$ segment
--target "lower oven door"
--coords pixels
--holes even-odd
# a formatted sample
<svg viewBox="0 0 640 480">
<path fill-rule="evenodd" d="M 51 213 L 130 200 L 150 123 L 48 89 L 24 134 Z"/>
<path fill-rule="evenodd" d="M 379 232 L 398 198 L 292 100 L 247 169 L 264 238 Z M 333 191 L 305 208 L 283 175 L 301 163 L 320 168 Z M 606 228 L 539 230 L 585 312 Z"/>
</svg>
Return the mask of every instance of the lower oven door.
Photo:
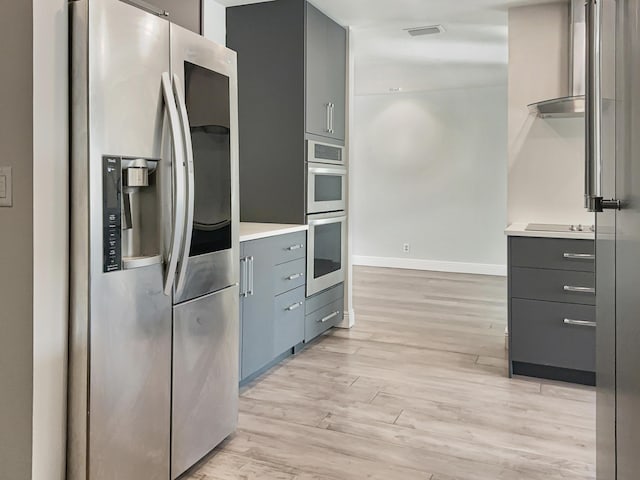
<svg viewBox="0 0 640 480">
<path fill-rule="evenodd" d="M 307 214 L 313 214 L 327 212 L 344 211 L 346 208 L 346 179 L 347 171 L 345 167 L 308 163 Z"/>
<path fill-rule="evenodd" d="M 347 217 L 344 212 L 335 212 L 327 214 L 307 215 L 309 230 L 308 236 L 307 269 L 307 297 L 308 297 L 341 283 L 345 281 L 346 255 L 346 231 Z"/>
</svg>

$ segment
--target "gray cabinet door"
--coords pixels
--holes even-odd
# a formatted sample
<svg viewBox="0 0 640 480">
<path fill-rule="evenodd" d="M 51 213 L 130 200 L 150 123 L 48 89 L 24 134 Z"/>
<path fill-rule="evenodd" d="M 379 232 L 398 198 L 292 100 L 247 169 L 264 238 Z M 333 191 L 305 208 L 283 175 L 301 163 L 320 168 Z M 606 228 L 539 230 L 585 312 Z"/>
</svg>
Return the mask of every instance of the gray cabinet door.
<svg viewBox="0 0 640 480">
<path fill-rule="evenodd" d="M 327 19 L 328 42 L 327 47 L 328 52 L 327 59 L 328 87 L 329 101 L 334 105 L 332 115 L 333 132 L 328 134 L 331 138 L 344 141 L 346 137 L 346 66 L 347 61 L 346 54 L 347 45 L 346 34 L 346 30 L 341 26 L 330 19 Z"/>
<path fill-rule="evenodd" d="M 525 237 L 510 237 L 510 266 L 515 267 L 520 267 L 561 270 L 595 272 L 595 243 L 591 240 L 560 239 Z"/>
<path fill-rule="evenodd" d="M 283 294 L 275 298 L 274 307 L 275 324 L 274 353 L 274 357 L 282 354 L 293 347 L 303 342 L 305 330 L 305 310 L 304 306 L 305 296 L 305 286 L 301 287 Z"/>
<path fill-rule="evenodd" d="M 596 328 L 590 322 L 595 322 L 595 306 L 515 299 L 512 302 L 513 319 L 511 327 L 512 361 L 594 372 L 596 352 L 595 343 Z M 588 322 L 583 325 L 576 322 Z"/>
<path fill-rule="evenodd" d="M 595 305 L 595 274 L 588 272 L 581 272 L 511 267 L 511 298 L 518 298 L 556 302 Z M 594 289 L 586 292 L 582 289 Z"/>
<path fill-rule="evenodd" d="M 274 299 L 272 242 L 268 239 L 263 239 L 244 243 L 244 256 L 249 258 L 249 273 L 248 296 L 243 299 L 242 370 L 242 379 L 246 378 L 268 364 L 273 358 L 274 332 L 274 311 L 273 307 Z"/>
<path fill-rule="evenodd" d="M 311 4 L 307 3 L 306 22 L 306 120 L 308 133 L 343 141 L 345 137 L 346 87 L 346 30 L 321 12 Z"/>
<path fill-rule="evenodd" d="M 308 133 L 328 137 L 329 106 L 330 101 L 329 94 L 328 69 L 329 64 L 328 53 L 328 18 L 311 4 L 307 3 L 306 14 L 306 129 Z"/>
</svg>

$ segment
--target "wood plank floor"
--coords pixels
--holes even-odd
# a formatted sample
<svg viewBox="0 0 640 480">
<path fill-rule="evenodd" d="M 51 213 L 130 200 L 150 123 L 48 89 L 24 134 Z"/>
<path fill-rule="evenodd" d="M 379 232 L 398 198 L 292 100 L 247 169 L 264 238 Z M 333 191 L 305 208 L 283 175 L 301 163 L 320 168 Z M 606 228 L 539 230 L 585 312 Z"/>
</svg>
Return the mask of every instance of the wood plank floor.
<svg viewBox="0 0 640 480">
<path fill-rule="evenodd" d="M 264 480 L 418 479 L 433 480 L 510 480 L 595 479 L 595 391 L 589 388 L 522 378 L 508 379 L 504 343 L 506 316 L 506 282 L 504 278 L 370 268 L 355 268 L 354 295 L 357 325 L 353 330 L 337 330 L 325 336 L 298 355 L 284 362 L 241 391 L 239 431 L 190 473 L 189 480 L 259 479 Z"/>
</svg>

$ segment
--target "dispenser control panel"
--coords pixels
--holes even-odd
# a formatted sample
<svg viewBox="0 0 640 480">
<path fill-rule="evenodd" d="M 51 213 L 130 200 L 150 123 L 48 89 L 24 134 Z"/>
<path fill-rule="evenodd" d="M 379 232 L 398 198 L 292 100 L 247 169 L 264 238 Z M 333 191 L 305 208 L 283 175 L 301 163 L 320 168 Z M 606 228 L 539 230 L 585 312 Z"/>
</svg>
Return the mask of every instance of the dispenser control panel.
<svg viewBox="0 0 640 480">
<path fill-rule="evenodd" d="M 103 272 L 110 272 L 122 270 L 122 244 L 121 240 L 122 232 L 121 206 L 122 186 L 121 157 L 105 156 L 103 158 Z"/>
</svg>

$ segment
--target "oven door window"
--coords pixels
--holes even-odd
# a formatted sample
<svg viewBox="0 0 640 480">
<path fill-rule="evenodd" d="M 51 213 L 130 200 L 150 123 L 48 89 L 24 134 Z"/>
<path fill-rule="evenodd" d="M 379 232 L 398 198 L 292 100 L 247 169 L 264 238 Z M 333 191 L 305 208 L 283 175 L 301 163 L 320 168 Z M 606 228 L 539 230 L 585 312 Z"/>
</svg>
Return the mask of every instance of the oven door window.
<svg viewBox="0 0 640 480">
<path fill-rule="evenodd" d="M 315 196 L 314 200 L 317 202 L 322 202 L 343 201 L 343 177 L 338 175 L 330 175 L 316 174 L 314 179 L 315 183 Z"/>
<path fill-rule="evenodd" d="M 196 256 L 230 249 L 232 234 L 230 133 L 230 103 L 229 78 L 223 75 L 185 61 L 185 93 L 194 157 L 195 192 L 194 219 L 190 256 Z"/>
<path fill-rule="evenodd" d="M 324 225 L 316 225 L 314 228 L 314 278 L 317 279 L 334 272 L 342 270 L 342 224 L 338 222 Z"/>
</svg>

